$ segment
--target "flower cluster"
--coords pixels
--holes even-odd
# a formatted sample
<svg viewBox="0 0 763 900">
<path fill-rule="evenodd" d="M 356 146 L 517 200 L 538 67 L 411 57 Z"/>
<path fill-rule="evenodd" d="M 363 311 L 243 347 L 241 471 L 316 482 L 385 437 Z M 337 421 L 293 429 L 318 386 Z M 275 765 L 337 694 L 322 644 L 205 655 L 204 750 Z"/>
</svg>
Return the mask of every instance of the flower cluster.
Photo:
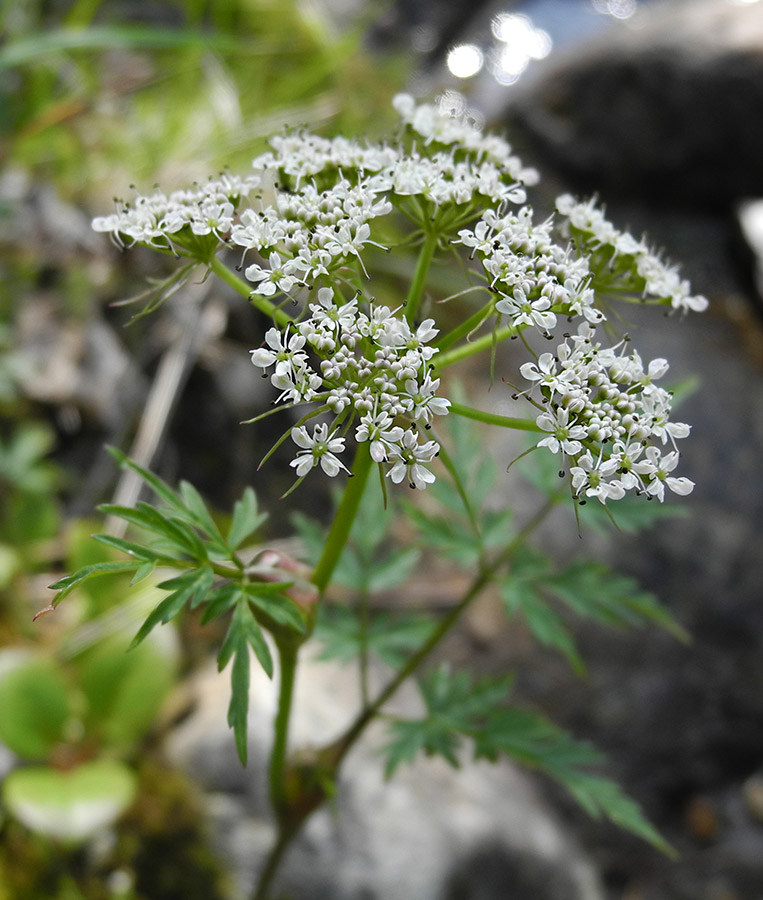
<svg viewBox="0 0 763 900">
<path fill-rule="evenodd" d="M 556 353 L 544 352 L 537 361 L 521 365 L 521 375 L 534 386 L 530 393 L 545 410 L 537 419 L 538 427 L 549 435 L 538 442 L 540 446 L 569 457 L 573 492 L 577 498 L 594 497 L 602 502 L 621 499 L 629 489 L 663 500 L 666 486 L 676 494 L 687 495 L 694 486 L 688 479 L 669 476 L 678 460 L 675 440 L 689 436 L 689 425 L 669 421 L 671 394 L 654 383 L 668 371 L 668 362 L 663 359 L 653 360 L 645 367 L 637 351 L 627 352 L 627 340 L 618 347 L 606 348 L 594 340 L 594 329 L 587 322 L 557 347 Z M 672 448 L 665 455 L 655 441 Z"/>
<path fill-rule="evenodd" d="M 644 299 L 651 297 L 662 303 L 667 302 L 674 310 L 702 312 L 708 308 L 708 301 L 703 295 L 693 295 L 688 281 L 680 278 L 676 268 L 668 265 L 642 241 L 637 240 L 629 233 L 619 231 L 591 201 L 583 203 L 577 201 L 570 195 L 562 195 L 556 200 L 557 210 L 567 218 L 567 231 L 580 241 L 583 250 L 591 256 L 603 256 L 607 263 L 600 288 L 604 291 L 615 290 L 641 294 Z"/>
<path fill-rule="evenodd" d="M 367 312 L 358 308 L 358 297 L 337 306 L 331 287 L 319 289 L 316 302 L 309 305 L 311 316 L 282 332 L 272 327 L 265 335 L 266 346 L 252 351 L 252 363 L 264 369 L 272 369 L 271 382 L 280 392 L 279 401 L 294 404 L 318 400 L 335 418 L 331 433 L 324 422 L 314 426 L 312 436 L 303 424 L 292 429 L 292 439 L 301 449 L 292 463 L 300 477 L 318 464 L 331 477 L 346 467 L 335 455 L 343 450 L 345 437 L 336 435 L 340 424 L 344 433 L 355 423 L 354 439 L 359 443 L 369 442 L 372 460 L 388 467 L 387 475 L 396 483 L 405 479 L 412 487 L 422 489 L 435 478 L 425 465 L 436 456 L 439 448 L 434 440 L 421 440 L 419 425 L 428 430 L 434 416 L 448 414 L 449 401 L 436 395 L 441 380 L 431 378 L 430 362 L 436 350 L 428 344 L 438 332 L 432 319 L 425 320 L 414 330 L 387 307 L 368 303 Z"/>
<path fill-rule="evenodd" d="M 313 184 L 307 183 L 298 191 L 276 191 L 274 204 L 257 211 L 251 208 L 243 211 L 238 224 L 231 229 L 231 240 L 247 251 L 257 251 L 261 262 L 252 263 L 245 270 L 245 277 L 255 285 L 254 292 L 267 297 L 279 292 L 287 294 L 302 286 L 314 286 L 319 279 L 337 271 L 352 258 L 360 260 L 364 244 L 377 242 L 371 240 L 370 221 L 391 211 L 390 202 L 383 196 L 375 179 L 363 180 L 355 185 L 341 177 L 330 190 L 319 191 Z"/>
<path fill-rule="evenodd" d="M 534 386 L 524 394 L 543 411 L 536 419 L 537 428 L 548 434 L 537 445 L 569 459 L 573 495 L 577 498 L 594 497 L 603 502 L 620 499 L 630 490 L 663 500 L 666 486 L 676 494 L 687 494 L 694 488 L 690 480 L 669 475 L 679 462 L 675 441 L 689 434 L 689 426 L 670 422 L 671 394 L 653 383 L 669 369 L 666 360 L 654 360 L 645 370 L 638 352 L 625 353 L 626 342 L 607 349 L 594 339 L 596 326 L 607 321 L 598 296 L 616 292 L 684 311 L 706 309 L 707 299 L 691 294 L 688 283 L 631 235 L 618 231 L 592 203 L 578 204 L 566 195 L 557 199 L 558 210 L 569 218 L 563 232 L 579 241 L 564 245 L 555 241 L 552 222 L 535 223 L 529 206 L 504 216 L 489 208 L 472 228 L 461 229 L 456 242 L 466 246 L 482 265 L 482 275 L 494 298 L 489 310 L 527 343 L 534 330 L 551 339 L 559 321 L 579 321 L 578 333 L 558 345 L 556 354 L 545 352 L 520 368 L 522 376 Z"/>
<path fill-rule="evenodd" d="M 493 209 L 487 210 L 473 228 L 460 230 L 457 241 L 470 249 L 472 257 L 478 256 L 483 268 L 485 278 L 495 299 L 493 307 L 495 313 L 507 316 L 513 328 L 534 327 L 547 335 L 556 326 L 558 314 L 567 317 L 580 315 L 593 324 L 603 319 L 603 313 L 594 306 L 595 296 L 589 286 L 590 274 L 587 257 L 575 257 L 569 249 L 554 242 L 551 220 L 538 224 L 533 221 L 532 210 L 524 206 L 515 214 L 500 215 Z"/>
<path fill-rule="evenodd" d="M 132 202 L 117 200 L 117 210 L 111 215 L 94 219 L 92 224 L 95 231 L 111 233 L 120 248 L 142 242 L 157 249 L 174 251 L 185 246 L 188 233 L 197 237 L 213 236 L 212 249 L 229 233 L 233 224 L 237 206 L 242 198 L 247 196 L 260 184 L 260 177 L 255 175 L 244 177 L 224 173 L 217 179 L 191 189 L 178 190 L 167 195 L 159 191 L 149 195 L 137 195 Z"/>
<path fill-rule="evenodd" d="M 663 500 L 666 489 L 686 495 L 693 483 L 672 474 L 679 460 L 675 442 L 689 433 L 689 426 L 670 421 L 671 394 L 654 383 L 668 370 L 664 359 L 645 364 L 626 341 L 609 348 L 596 339 L 612 298 L 660 305 L 683 312 L 704 310 L 708 302 L 643 242 L 615 228 L 593 202 L 582 203 L 565 194 L 557 200 L 558 217 L 536 222 L 525 189 L 537 181 L 537 172 L 524 167 L 503 138 L 483 133 L 469 113 L 451 114 L 402 94 L 392 101 L 402 123 L 397 141 L 373 144 L 298 131 L 273 137 L 268 151 L 253 160 L 255 174 L 245 179 L 226 175 L 190 190 L 139 197 L 93 223 L 96 230 L 110 232 L 120 247 L 140 243 L 190 256 L 210 265 L 221 243 L 239 248 L 245 282 L 237 282 L 258 308 L 272 315 L 277 326 L 269 329 L 251 361 L 272 379 L 280 406 L 311 405 L 290 434 L 298 450 L 291 463 L 300 479 L 317 467 L 331 477 L 348 470 L 341 457 L 349 437 L 364 445 L 390 479 L 422 490 L 435 479 L 429 467 L 440 447 L 429 431 L 432 421 L 450 410 L 434 371 L 436 322 L 421 313 L 428 264 L 445 247 L 465 249 L 472 264 L 473 292 L 484 298 L 479 309 L 469 308 L 458 325 L 438 340 L 446 352 L 437 359 L 438 371 L 448 365 L 451 347 L 460 359 L 499 340 L 519 336 L 533 358 L 519 370 L 531 387 L 523 393 L 539 412 L 533 425 L 541 434 L 538 446 L 565 458 L 574 497 L 616 501 L 630 490 Z M 374 301 L 368 254 L 371 246 L 385 250 L 400 242 L 401 225 L 421 251 L 409 293 L 389 306 Z M 535 352 L 533 336 L 556 341 L 556 352 Z M 471 340 L 483 326 L 493 333 Z"/>
</svg>

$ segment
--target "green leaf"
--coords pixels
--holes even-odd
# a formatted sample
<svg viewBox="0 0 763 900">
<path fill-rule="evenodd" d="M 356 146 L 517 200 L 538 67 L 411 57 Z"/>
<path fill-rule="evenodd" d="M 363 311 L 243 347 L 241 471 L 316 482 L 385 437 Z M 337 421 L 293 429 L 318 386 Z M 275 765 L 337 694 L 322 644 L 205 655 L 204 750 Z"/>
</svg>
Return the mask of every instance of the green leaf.
<svg viewBox="0 0 763 900">
<path fill-rule="evenodd" d="M 188 571 L 158 584 L 159 588 L 181 594 L 190 605 L 192 609 L 196 607 L 205 600 L 211 588 L 214 578 L 214 572 L 210 566 L 204 566 Z"/>
<path fill-rule="evenodd" d="M 392 739 L 385 748 L 386 757 L 385 776 L 389 778 L 401 763 L 411 762 L 420 751 L 429 756 L 441 756 L 455 768 L 459 767 L 457 752 L 462 740 L 460 734 L 449 729 L 434 718 L 414 721 L 397 721 L 392 723 Z"/>
<path fill-rule="evenodd" d="M 427 710 L 425 719 L 393 723 L 393 740 L 386 747 L 388 775 L 402 762 L 410 761 L 418 751 L 441 755 L 453 765 L 458 766 L 457 748 L 462 738 L 469 738 L 473 743 L 475 757 L 495 761 L 500 755 L 506 755 L 530 768 L 544 772 L 562 784 L 591 816 L 606 817 L 667 853 L 673 851 L 644 816 L 637 804 L 625 795 L 614 782 L 591 773 L 589 767 L 602 763 L 602 755 L 588 743 L 578 741 L 544 717 L 534 712 L 506 706 L 504 702 L 510 688 L 510 679 L 485 679 L 475 682 L 467 672 L 453 673 L 445 666 L 440 666 L 421 679 L 420 686 Z"/>
<path fill-rule="evenodd" d="M 686 640 L 687 634 L 651 593 L 641 590 L 634 579 L 614 572 L 605 565 L 589 560 L 577 560 L 561 572 L 554 573 L 549 559 L 541 552 L 525 546 L 516 556 L 511 568 L 499 587 L 508 615 L 522 614 L 530 630 L 539 641 L 562 652 L 577 672 L 585 670 L 572 635 L 562 617 L 552 608 L 549 594 L 561 601 L 577 615 L 590 618 L 612 627 L 639 626 L 652 622 L 665 628 L 679 639 Z"/>
<path fill-rule="evenodd" d="M 384 612 L 372 612 L 366 630 L 356 611 L 347 608 L 323 606 L 319 612 L 314 634 L 324 647 L 320 659 L 337 659 L 344 664 L 361 655 L 365 647 L 391 668 L 399 668 L 412 653 L 419 649 L 432 633 L 435 623 L 426 616 L 411 614 L 396 615 Z"/>
<path fill-rule="evenodd" d="M 235 551 L 267 518 L 267 514 L 258 514 L 256 496 L 252 488 L 247 486 L 240 500 L 235 503 L 233 516 L 227 539 L 228 546 Z"/>
<path fill-rule="evenodd" d="M 161 536 L 174 551 L 189 555 L 196 559 L 206 559 L 206 553 L 197 536 L 186 526 L 176 520 L 170 520 L 156 509 L 145 503 L 138 503 L 135 508 L 111 504 L 104 504 L 99 507 L 100 511 L 107 515 L 113 515 L 122 519 L 137 527 Z"/>
<path fill-rule="evenodd" d="M 564 602 L 579 615 L 589 617 L 614 627 L 639 626 L 652 622 L 661 626 L 681 640 L 688 640 L 688 635 L 652 593 L 642 590 L 633 578 L 614 572 L 605 565 L 587 560 L 574 561 L 564 572 L 544 579 L 545 587 Z"/>
<path fill-rule="evenodd" d="M 167 515 L 147 504 L 137 504 L 136 509 L 144 515 L 128 517 L 125 507 L 101 506 L 102 511 L 124 518 L 136 525 L 166 536 L 199 560 L 206 558 L 207 554 L 203 544 L 188 523 L 202 531 L 218 552 L 225 552 L 225 543 L 219 530 L 199 493 L 193 485 L 186 481 L 181 481 L 179 493 L 175 491 L 160 478 L 128 458 L 120 451 L 112 447 L 108 449 L 121 466 L 134 470 L 151 488 L 154 492 L 169 508 Z M 174 523 L 178 530 L 167 527 L 166 522 Z"/>
<path fill-rule="evenodd" d="M 290 522 L 301 541 L 304 550 L 303 557 L 308 563 L 315 564 L 319 560 L 325 543 L 326 532 L 319 522 L 296 510 L 290 517 Z M 334 575 L 334 580 L 337 580 L 337 572 L 342 564 L 341 558 Z"/>
<path fill-rule="evenodd" d="M 132 469 L 152 488 L 155 494 L 163 500 L 172 508 L 179 510 L 183 509 L 183 504 L 175 491 L 161 479 L 148 470 L 142 467 L 130 459 L 116 447 L 111 446 L 106 449 L 120 466 Z"/>
<path fill-rule="evenodd" d="M 385 749 L 387 757 L 386 771 L 389 776 L 402 761 L 409 761 L 418 749 L 429 755 L 440 755 L 456 768 L 459 764 L 456 752 L 463 737 L 476 738 L 486 728 L 509 694 L 513 680 L 510 675 L 499 679 L 487 678 L 474 682 L 467 672 L 453 673 L 446 665 L 441 665 L 422 678 L 418 684 L 427 709 L 427 715 L 423 719 L 394 722 L 392 726 L 393 739 Z"/>
<path fill-rule="evenodd" d="M 613 781 L 587 773 L 577 773 L 567 777 L 564 785 L 587 812 L 594 818 L 605 817 L 619 827 L 644 840 L 673 859 L 677 856 L 675 849 L 662 837 L 658 831 L 645 816 L 639 804 L 625 794 L 619 786 Z"/>
<path fill-rule="evenodd" d="M 212 590 L 208 595 L 206 603 L 201 618 L 201 624 L 204 625 L 228 611 L 236 602 L 240 595 L 240 586 L 237 584 L 226 584 Z"/>
<path fill-rule="evenodd" d="M 107 534 L 94 534 L 93 539 L 107 546 L 111 547 L 137 559 L 146 562 L 150 561 L 154 563 L 163 558 L 160 554 L 144 546 Z"/>
<path fill-rule="evenodd" d="M 180 494 L 187 510 L 193 522 L 217 545 L 221 548 L 225 548 L 225 542 L 220 531 L 197 489 L 186 480 L 180 482 Z"/>
<path fill-rule="evenodd" d="M 380 546 L 386 537 L 393 519 L 391 507 L 385 508 L 381 487 L 377 481 L 371 480 L 365 490 L 350 532 L 350 540 L 362 559 L 369 560 L 374 558 Z"/>
<path fill-rule="evenodd" d="M 542 769 L 560 779 L 580 766 L 587 766 L 601 763 L 603 758 L 601 753 L 587 743 L 577 741 L 543 716 L 531 711 L 515 708 L 506 708 L 498 711 L 492 718 L 488 727 L 478 734 L 475 746 L 475 756 L 495 760 L 500 753 L 508 755 L 530 768 Z"/>
<path fill-rule="evenodd" d="M 420 560 L 421 554 L 419 550 L 414 548 L 410 548 L 406 550 L 395 550 L 382 559 L 376 559 L 371 562 L 368 572 L 368 593 L 373 594 L 385 592 L 405 582 Z"/>
<path fill-rule="evenodd" d="M 247 602 L 245 593 L 239 590 L 237 603 L 225 638 L 218 654 L 218 668 L 220 672 L 233 658 L 233 665 L 231 671 L 231 697 L 228 710 L 228 722 L 233 731 L 238 754 L 242 764 L 247 765 L 247 724 L 250 676 L 249 646 L 253 650 L 256 657 L 269 677 L 273 676 L 273 662 L 268 646 Z"/>
<path fill-rule="evenodd" d="M 15 753 L 26 760 L 41 760 L 47 758 L 54 747 L 64 740 L 66 725 L 72 714 L 72 688 L 61 669 L 51 660 L 35 657 L 25 659 L 18 657 L 18 651 L 7 649 L 0 652 L 0 665 L 2 669 L 0 676 L 0 740 Z"/>
<path fill-rule="evenodd" d="M 18 768 L 7 776 L 2 785 L 2 799 L 8 811 L 24 825 L 32 830 L 72 846 L 82 843 L 112 825 L 131 803 L 137 788 L 136 777 L 124 763 L 108 760 L 95 760 L 66 771 L 61 771 L 46 767 Z"/>
<path fill-rule="evenodd" d="M 342 553 L 333 575 L 333 582 L 371 595 L 389 590 L 405 580 L 420 558 L 420 552 L 414 548 L 401 549 L 397 548 L 384 549 L 384 542 L 392 520 L 389 510 L 383 510 L 380 488 L 372 482 L 363 497 L 358 516 L 354 521 L 348 542 Z M 326 535 L 321 525 L 297 511 L 291 518 L 293 526 L 299 535 L 305 550 L 304 557 L 311 562 L 317 562 L 323 549 Z"/>
<path fill-rule="evenodd" d="M 636 803 L 625 795 L 614 782 L 587 771 L 588 767 L 602 763 L 602 755 L 588 743 L 577 741 L 566 732 L 536 713 L 517 709 L 508 709 L 499 712 L 491 721 L 489 727 L 475 737 L 475 757 L 495 760 L 498 755 L 505 754 L 526 766 L 546 773 L 563 785 L 591 816 L 608 818 L 614 823 L 640 837 L 670 855 L 674 852 L 645 817 Z"/>
<path fill-rule="evenodd" d="M 267 627 L 272 627 L 269 620 L 301 635 L 305 632 L 305 620 L 299 606 L 291 599 L 282 592 L 292 586 L 292 582 L 269 584 L 257 582 L 242 585 L 245 594 L 256 609 L 265 615 L 266 621 L 261 623 Z"/>
<path fill-rule="evenodd" d="M 129 640 L 121 634 L 112 636 L 76 657 L 72 664 L 79 676 L 79 683 L 87 703 L 84 720 L 88 734 L 98 737 L 107 746 L 124 752 L 143 736 L 154 720 L 175 680 L 178 664 L 178 649 L 176 637 L 170 628 L 152 634 L 138 646 L 126 653 Z"/>
<path fill-rule="evenodd" d="M 130 581 L 130 587 L 134 586 L 147 577 L 156 569 L 156 562 L 150 561 L 141 566 L 134 574 Z"/>
<path fill-rule="evenodd" d="M 235 655 L 231 673 L 231 697 L 228 710 L 227 719 L 229 725 L 233 730 L 238 755 L 242 765 L 247 765 L 247 729 L 250 677 L 250 662 L 246 641 L 238 637 L 235 648 Z"/>
<path fill-rule="evenodd" d="M 552 647 L 562 652 L 577 673 L 582 674 L 585 670 L 584 663 L 577 650 L 573 637 L 561 618 L 530 586 L 521 583 L 517 585 L 509 584 L 510 590 L 506 590 L 504 599 L 506 608 L 510 615 L 520 612 L 534 637 L 543 645 Z"/>
<path fill-rule="evenodd" d="M 133 571 L 140 568 L 140 562 L 134 561 L 116 561 L 97 563 L 86 566 L 74 573 L 63 577 L 49 586 L 50 589 L 59 592 L 53 601 L 55 607 L 82 582 L 87 579 L 101 575 Z"/>
<path fill-rule="evenodd" d="M 482 542 L 479 535 L 460 516 L 431 514 L 406 502 L 404 505 L 407 517 L 419 533 L 419 543 L 434 550 L 441 556 L 451 560 L 462 568 L 471 570 L 479 561 L 482 551 Z"/>
<path fill-rule="evenodd" d="M 261 630 L 247 602 L 246 594 L 239 589 L 236 605 L 227 633 L 218 655 L 218 669 L 221 671 L 234 655 L 245 645 L 249 645 L 268 676 L 272 679 L 273 673 L 273 660 Z"/>
<path fill-rule="evenodd" d="M 192 609 L 204 601 L 213 583 L 214 573 L 208 565 L 200 568 L 190 570 L 176 577 L 160 583 L 158 587 L 172 592 L 160 602 L 148 616 L 131 643 L 130 648 L 136 647 L 152 630 L 158 624 L 166 624 L 180 612 L 186 604 L 190 604 Z"/>
</svg>

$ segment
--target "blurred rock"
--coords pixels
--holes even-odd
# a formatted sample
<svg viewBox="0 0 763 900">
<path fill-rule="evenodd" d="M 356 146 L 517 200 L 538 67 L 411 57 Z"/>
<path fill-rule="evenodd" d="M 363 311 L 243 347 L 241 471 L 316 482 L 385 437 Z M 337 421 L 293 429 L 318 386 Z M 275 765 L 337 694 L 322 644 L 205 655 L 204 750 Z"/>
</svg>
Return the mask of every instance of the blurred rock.
<svg viewBox="0 0 763 900">
<path fill-rule="evenodd" d="M 763 4 L 711 0 L 676 1 L 645 5 L 630 22 L 611 27 L 593 40 L 552 57 L 507 94 L 507 120 L 528 134 L 542 154 L 563 172 L 607 196 L 625 195 L 700 208 L 728 208 L 734 201 L 763 194 Z"/>
<path fill-rule="evenodd" d="M 603 895 L 592 865 L 536 791 L 530 777 L 507 764 L 467 764 L 455 771 L 442 760 L 422 758 L 402 768 L 386 783 L 379 751 L 385 741 L 384 730 L 375 726 L 348 756 L 335 803 L 312 816 L 288 855 L 275 892 L 305 900 L 358 900 L 561 900 L 602 900 Z M 224 715 L 229 693 L 228 676 L 210 669 L 197 676 L 198 706 L 170 738 L 168 746 L 172 761 L 184 767 L 209 793 L 208 811 L 214 843 L 242 893 L 248 891 L 261 866 L 273 832 L 266 796 L 266 770 L 276 697 L 273 684 L 262 674 L 254 676 L 249 726 L 249 767 L 240 767 Z M 305 660 L 299 673 L 293 732 L 294 746 L 321 744 L 339 735 L 358 709 L 357 678 L 353 668 Z M 399 696 L 393 707 L 398 714 L 414 715 L 421 710 L 414 690 Z"/>
<path fill-rule="evenodd" d="M 63 421 L 70 421 L 74 431 L 78 427 L 80 418 L 89 419 L 112 433 L 119 430 L 127 419 L 132 417 L 146 389 L 146 380 L 111 327 L 99 317 L 94 317 L 85 322 L 65 318 L 55 298 L 41 294 L 26 303 L 19 313 L 16 322 L 16 337 L 19 352 L 28 362 L 20 385 L 25 394 L 36 401 L 58 407 Z"/>
</svg>

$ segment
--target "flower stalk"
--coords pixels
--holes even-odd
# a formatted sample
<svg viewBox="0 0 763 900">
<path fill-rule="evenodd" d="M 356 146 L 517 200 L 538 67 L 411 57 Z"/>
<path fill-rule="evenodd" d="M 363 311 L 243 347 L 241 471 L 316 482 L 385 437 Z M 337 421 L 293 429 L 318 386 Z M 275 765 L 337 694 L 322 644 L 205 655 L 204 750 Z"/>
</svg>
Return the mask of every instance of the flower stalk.
<svg viewBox="0 0 763 900">
<path fill-rule="evenodd" d="M 406 320 L 411 324 L 416 322 L 430 267 L 438 245 L 439 237 L 439 231 L 427 232 L 418 257 L 416 267 L 407 298 L 405 313 Z"/>
</svg>

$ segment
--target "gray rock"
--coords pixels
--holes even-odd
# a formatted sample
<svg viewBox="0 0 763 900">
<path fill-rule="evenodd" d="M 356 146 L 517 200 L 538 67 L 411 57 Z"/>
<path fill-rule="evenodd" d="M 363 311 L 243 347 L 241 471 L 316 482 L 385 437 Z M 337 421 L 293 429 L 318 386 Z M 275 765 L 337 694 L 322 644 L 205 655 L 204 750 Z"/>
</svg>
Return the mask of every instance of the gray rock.
<svg viewBox="0 0 763 900">
<path fill-rule="evenodd" d="M 492 900 L 600 900 L 603 896 L 593 866 L 541 798 L 529 776 L 508 764 L 469 763 L 455 771 L 442 760 L 423 758 L 400 768 L 390 781 L 385 781 L 379 752 L 385 740 L 384 727 L 374 726 L 347 757 L 335 803 L 313 815 L 290 851 L 276 886 L 276 894 L 308 900 L 330 897 L 334 900 Z M 265 789 L 270 730 L 275 704 L 274 686 L 263 676 L 254 678 L 250 715 L 250 764 L 246 770 L 238 764 L 224 714 L 228 698 L 228 678 L 210 669 L 197 676 L 197 710 L 172 735 L 168 745 L 172 761 L 186 769 L 208 793 L 207 810 L 215 844 L 242 895 L 251 889 L 273 833 Z M 302 662 L 297 688 L 293 737 L 295 746 L 318 745 L 337 737 L 358 707 L 355 670 L 308 659 Z M 419 708 L 413 689 L 396 700 L 395 711 L 414 715 Z"/>
<path fill-rule="evenodd" d="M 599 37 L 554 56 L 507 95 L 507 119 L 527 133 L 542 153 L 561 170 L 610 197 L 619 193 L 706 208 L 725 206 L 737 199 L 763 194 L 763 126 L 763 5 L 735 4 L 710 0 L 673 1 L 645 6 L 632 22 L 608 29 Z"/>
</svg>

